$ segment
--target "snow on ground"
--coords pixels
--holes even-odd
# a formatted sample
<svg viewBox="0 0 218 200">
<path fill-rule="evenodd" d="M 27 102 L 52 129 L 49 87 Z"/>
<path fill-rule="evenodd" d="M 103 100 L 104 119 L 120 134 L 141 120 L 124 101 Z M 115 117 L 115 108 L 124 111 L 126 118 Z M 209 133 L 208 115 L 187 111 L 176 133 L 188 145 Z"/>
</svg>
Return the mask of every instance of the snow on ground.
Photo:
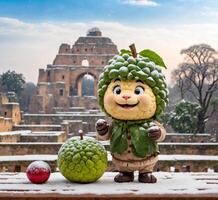
<svg viewBox="0 0 218 200">
<path fill-rule="evenodd" d="M 32 124 L 34 125 L 26 124 L 22 124 L 20 125 L 14 125 L 14 127 L 26 127 L 24 128 L 33 127 L 61 127 L 61 125 L 52 125 L 48 124 L 50 125 L 38 124 Z"/>
<path fill-rule="evenodd" d="M 15 135 L 28 136 L 32 137 L 30 136 L 58 136 L 64 133 L 64 131 L 39 131 L 23 130 L 18 130 L 18 131 L 2 132 L 0 132 L 0 136 L 7 136 L 11 135 L 9 136 Z M 36 125 L 32 125 L 30 126 L 34 126 Z M 59 125 L 56 126 L 60 127 Z M 44 126 L 43 124 L 42 126 Z M 47 128 L 47 125 L 46 126 Z M 53 128 L 53 125 L 52 126 Z"/>
<path fill-rule="evenodd" d="M 105 115 L 104 113 L 88 114 L 81 112 L 82 113 L 75 114 L 71 115 L 73 114 L 65 114 L 67 113 L 59 114 L 24 114 L 24 116 L 39 117 L 57 117 L 72 116 L 70 117 L 75 116 L 79 116 L 77 115 L 82 116 L 90 116 L 88 117 L 93 116 L 93 117 L 96 116 L 100 116 L 104 117 Z"/>
<path fill-rule="evenodd" d="M 58 136 L 64 133 L 64 131 L 41 131 L 43 132 L 38 132 L 24 133 L 20 134 L 23 136 L 27 136 L 31 137 L 32 136 L 37 136 L 39 137 L 44 136 L 48 136 L 46 137 L 51 136 L 51 137 L 54 136 Z"/>
<path fill-rule="evenodd" d="M 179 160 L 191 160 L 189 161 L 198 160 L 214 160 L 218 161 L 218 156 L 204 155 L 186 155 L 175 154 L 171 155 L 159 155 L 159 160 L 167 160 L 171 161 L 176 160 L 174 161 Z"/>
<path fill-rule="evenodd" d="M 185 136 L 183 137 L 190 136 L 195 136 L 193 137 L 202 136 L 211 136 L 211 134 L 207 133 L 201 133 L 197 134 L 191 133 L 166 133 L 166 135 L 173 136 Z"/>
<path fill-rule="evenodd" d="M 167 145 L 171 146 L 169 145 L 174 146 L 178 145 L 191 146 L 208 146 L 206 145 L 214 146 L 218 146 L 218 143 L 208 142 L 210 143 L 184 143 L 176 142 L 178 143 L 174 142 L 176 143 L 167 142 L 163 142 L 159 144 L 163 146 L 163 145 Z"/>
<path fill-rule="evenodd" d="M 181 194 L 218 194 L 218 173 L 179 173 L 157 172 L 153 174 L 158 178 L 158 182 L 155 184 L 146 184 L 137 182 L 137 174 L 135 174 L 135 181 L 131 183 L 116 183 L 112 180 L 117 173 L 111 172 L 107 172 L 95 183 L 85 184 L 71 183 L 64 178 L 60 173 L 52 173 L 50 178 L 48 182 L 44 184 L 40 185 L 35 184 L 31 184 L 26 177 L 25 173 L 0 173 L 0 194 L 9 192 L 12 193 L 50 193 L 73 194 L 85 194 L 85 193 L 101 195 L 114 194 Z"/>
<path fill-rule="evenodd" d="M 42 154 L 44 155 L 24 155 L 8 156 L 0 156 L 0 162 L 9 161 L 31 161 L 38 160 L 49 161 L 53 161 L 57 160 L 57 155 L 48 155 Z"/>
<path fill-rule="evenodd" d="M 31 130 L 23 130 L 19 131 L 14 131 L 4 132 L 0 132 L 0 136 L 9 135 L 15 135 L 26 134 L 31 133 Z"/>
</svg>

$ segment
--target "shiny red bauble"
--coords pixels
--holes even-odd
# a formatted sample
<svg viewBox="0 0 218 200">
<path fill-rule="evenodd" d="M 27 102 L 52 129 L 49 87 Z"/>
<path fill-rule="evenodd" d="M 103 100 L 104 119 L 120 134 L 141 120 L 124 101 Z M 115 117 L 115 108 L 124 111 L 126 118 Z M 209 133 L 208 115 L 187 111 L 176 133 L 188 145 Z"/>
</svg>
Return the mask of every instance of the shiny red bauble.
<svg viewBox="0 0 218 200">
<path fill-rule="evenodd" d="M 32 183 L 39 184 L 45 183 L 49 178 L 51 173 L 51 170 L 49 166 L 46 162 L 42 161 L 35 161 L 33 162 L 27 167 L 26 174 L 28 178 Z"/>
</svg>

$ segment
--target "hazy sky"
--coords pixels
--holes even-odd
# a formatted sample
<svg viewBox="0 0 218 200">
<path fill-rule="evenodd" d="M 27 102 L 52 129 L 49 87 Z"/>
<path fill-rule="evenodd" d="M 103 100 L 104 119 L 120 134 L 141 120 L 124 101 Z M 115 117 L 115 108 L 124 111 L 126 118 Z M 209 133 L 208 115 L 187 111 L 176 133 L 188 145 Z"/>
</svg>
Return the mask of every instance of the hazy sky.
<svg viewBox="0 0 218 200">
<path fill-rule="evenodd" d="M 159 53 L 163 58 L 168 67 L 166 74 L 169 82 L 170 78 L 170 71 L 177 66 L 183 60 L 183 56 L 179 54 L 181 50 L 195 44 L 206 43 L 218 50 L 218 0 L 0 0 L 0 73 L 7 71 L 9 69 L 24 74 L 26 81 L 37 82 L 39 68 L 46 68 L 46 65 L 52 63 L 61 43 L 68 43 L 72 45 L 79 36 L 84 36 L 89 28 L 96 26 L 100 28 L 104 36 L 110 37 L 119 49 L 124 48 L 128 48 L 129 44 L 135 43 L 138 50 L 149 48 Z"/>
</svg>

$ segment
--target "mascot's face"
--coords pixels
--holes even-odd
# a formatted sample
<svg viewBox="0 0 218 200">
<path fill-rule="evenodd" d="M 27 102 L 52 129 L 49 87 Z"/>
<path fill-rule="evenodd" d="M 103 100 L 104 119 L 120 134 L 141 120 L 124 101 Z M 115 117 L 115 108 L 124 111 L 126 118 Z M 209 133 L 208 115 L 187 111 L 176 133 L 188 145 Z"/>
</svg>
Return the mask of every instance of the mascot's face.
<svg viewBox="0 0 218 200">
<path fill-rule="evenodd" d="M 156 109 L 156 99 L 154 94 L 149 86 L 145 84 L 140 81 L 130 80 L 132 81 L 122 81 L 118 79 L 116 79 L 111 82 L 108 86 L 108 87 L 104 96 L 104 107 L 107 113 L 111 115 L 113 118 L 123 120 L 137 120 L 148 119 L 152 117 L 155 113 Z"/>
</svg>

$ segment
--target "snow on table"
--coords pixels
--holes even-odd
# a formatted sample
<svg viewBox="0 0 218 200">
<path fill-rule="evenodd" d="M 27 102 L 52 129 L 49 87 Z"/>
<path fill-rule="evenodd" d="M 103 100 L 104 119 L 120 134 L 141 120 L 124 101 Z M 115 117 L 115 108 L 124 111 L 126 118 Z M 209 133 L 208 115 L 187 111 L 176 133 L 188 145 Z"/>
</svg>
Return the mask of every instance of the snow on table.
<svg viewBox="0 0 218 200">
<path fill-rule="evenodd" d="M 2 196 L 6 197 L 7 194 L 11 196 L 19 194 L 24 196 L 28 194 L 34 194 L 41 195 L 45 194 L 49 196 L 49 194 L 66 195 L 83 195 L 87 194 L 92 195 L 122 195 L 129 194 L 133 196 L 148 195 L 197 195 L 202 196 L 206 195 L 208 200 L 208 197 L 218 197 L 218 173 L 178 173 L 158 172 L 154 173 L 158 179 L 158 182 L 155 184 L 149 184 L 139 183 L 137 180 L 137 175 L 135 172 L 135 181 L 130 183 L 116 183 L 112 180 L 117 173 L 111 172 L 106 172 L 97 182 L 88 184 L 71 183 L 64 178 L 60 173 L 52 173 L 50 178 L 48 182 L 44 184 L 34 184 L 30 183 L 26 177 L 25 173 L 0 173 L 0 197 Z"/>
</svg>

